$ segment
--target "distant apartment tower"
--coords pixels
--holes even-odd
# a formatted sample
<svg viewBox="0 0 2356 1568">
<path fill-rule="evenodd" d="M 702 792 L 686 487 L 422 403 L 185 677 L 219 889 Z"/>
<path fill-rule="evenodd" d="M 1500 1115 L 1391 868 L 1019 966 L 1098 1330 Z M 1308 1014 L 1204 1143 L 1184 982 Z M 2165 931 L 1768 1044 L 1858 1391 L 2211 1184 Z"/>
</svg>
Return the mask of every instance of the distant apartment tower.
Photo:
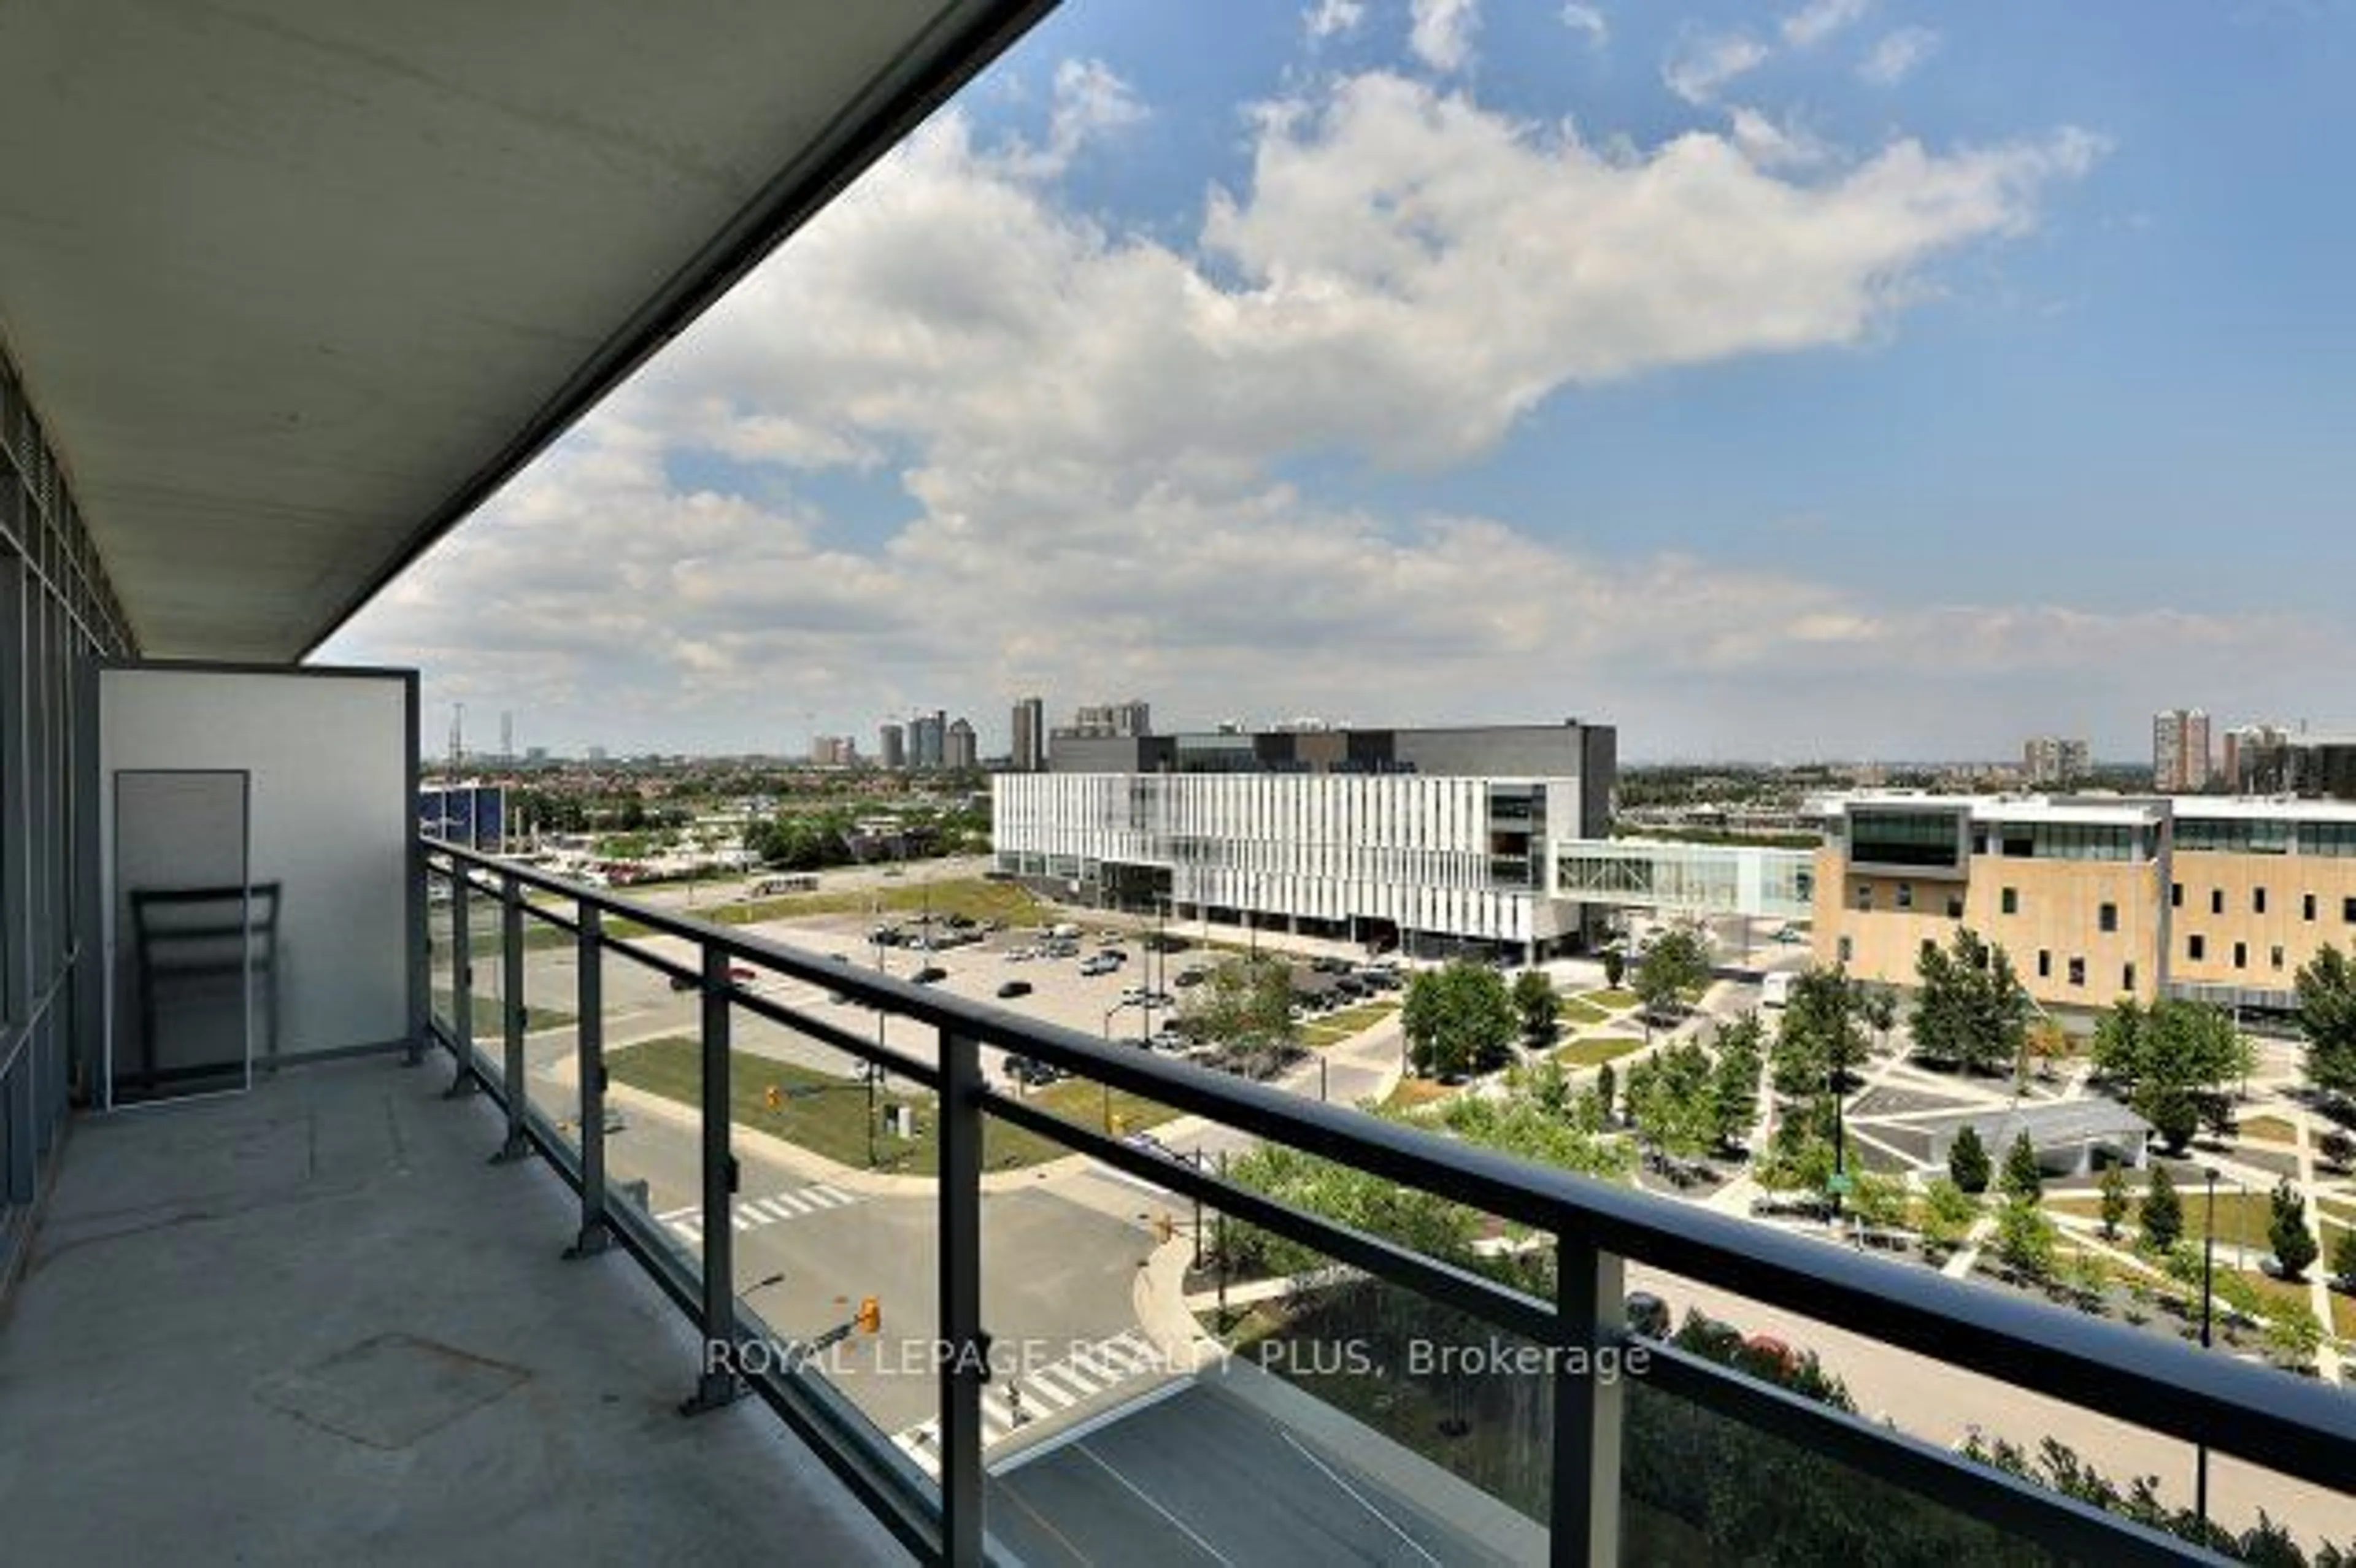
<svg viewBox="0 0 2356 1568">
<path fill-rule="evenodd" d="M 977 764 L 976 732 L 969 720 L 961 717 L 948 722 L 945 731 L 943 765 L 949 770 L 972 770 Z"/>
<path fill-rule="evenodd" d="M 2030 738 L 2024 746 L 2024 771 L 2028 784 L 2035 787 L 2060 787 L 2084 778 L 2091 771 L 2091 753 L 2087 741 L 2050 735 Z"/>
<path fill-rule="evenodd" d="M 1033 696 L 1021 699 L 1013 705 L 1012 720 L 1012 764 L 1014 771 L 1025 773 L 1044 771 L 1046 755 L 1044 699 Z"/>
<path fill-rule="evenodd" d="M 908 763 L 910 767 L 919 770 L 939 769 L 945 765 L 948 720 L 944 710 L 937 710 L 931 714 L 916 716 L 908 724 Z"/>
<path fill-rule="evenodd" d="M 813 765 L 826 767 L 849 767 L 856 764 L 858 758 L 854 739 L 847 736 L 813 736 L 810 761 Z"/>
<path fill-rule="evenodd" d="M 1149 702 L 1132 698 L 1125 702 L 1083 706 L 1076 709 L 1073 725 L 1065 733 L 1079 738 L 1130 738 L 1152 734 Z"/>
<path fill-rule="evenodd" d="M 900 723 L 887 721 L 879 728 L 879 764 L 887 771 L 903 771 L 907 765 L 905 731 Z"/>
<path fill-rule="evenodd" d="M 2164 794 L 2194 794 L 2206 790 L 2211 781 L 2210 720 L 2204 709 L 2164 709 L 2154 718 L 2153 765 L 2154 789 Z"/>
<path fill-rule="evenodd" d="M 2238 795 L 2272 795 L 2294 793 L 2292 749 L 2295 737 L 2283 727 L 2266 724 L 2240 725 L 2225 732 L 2222 744 L 2222 780 L 2227 791 Z"/>
</svg>

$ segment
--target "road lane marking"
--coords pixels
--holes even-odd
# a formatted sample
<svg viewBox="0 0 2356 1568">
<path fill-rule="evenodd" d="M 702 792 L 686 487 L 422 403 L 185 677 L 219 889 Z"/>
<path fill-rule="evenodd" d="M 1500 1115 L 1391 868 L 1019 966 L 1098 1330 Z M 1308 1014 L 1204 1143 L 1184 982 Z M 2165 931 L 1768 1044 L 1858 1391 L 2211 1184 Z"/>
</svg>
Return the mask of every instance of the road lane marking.
<svg viewBox="0 0 2356 1568">
<path fill-rule="evenodd" d="M 1215 1561 L 1230 1568 L 1234 1568 L 1233 1561 L 1220 1552 L 1176 1515 L 1148 1494 L 1085 1444 L 1073 1445 L 1073 1450 L 1097 1465 L 1116 1481 L 1166 1520 Z"/>
<path fill-rule="evenodd" d="M 734 1202 L 731 1210 L 732 1229 L 742 1232 L 830 1211 L 857 1203 L 857 1197 L 826 1184 L 812 1185 Z M 656 1219 L 690 1244 L 701 1244 L 703 1239 L 701 1206 L 686 1206 L 657 1214 Z"/>
<path fill-rule="evenodd" d="M 1384 1525 L 1434 1568 L 1441 1568 L 1440 1561 L 1390 1518 L 1285 1430 L 1278 1429 L 1282 1440 Z"/>
</svg>

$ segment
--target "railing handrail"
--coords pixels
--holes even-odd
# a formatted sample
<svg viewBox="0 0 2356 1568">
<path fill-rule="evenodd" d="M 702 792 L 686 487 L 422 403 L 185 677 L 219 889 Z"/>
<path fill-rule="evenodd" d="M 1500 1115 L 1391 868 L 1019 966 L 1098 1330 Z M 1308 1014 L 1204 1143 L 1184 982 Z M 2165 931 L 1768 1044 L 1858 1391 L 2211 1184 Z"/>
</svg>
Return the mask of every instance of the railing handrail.
<svg viewBox="0 0 2356 1568">
<path fill-rule="evenodd" d="M 1939 1361 L 2342 1492 L 2356 1491 L 2356 1396 L 2151 1335 L 1729 1216 L 1443 1137 L 1428 1131 L 1121 1046 L 705 920 L 650 907 L 461 847 L 425 837 L 429 851 L 838 992 L 950 1032 L 1039 1058 L 1113 1087 L 1517 1221 L 1585 1240 L 1604 1250 L 1899 1347 Z"/>
</svg>

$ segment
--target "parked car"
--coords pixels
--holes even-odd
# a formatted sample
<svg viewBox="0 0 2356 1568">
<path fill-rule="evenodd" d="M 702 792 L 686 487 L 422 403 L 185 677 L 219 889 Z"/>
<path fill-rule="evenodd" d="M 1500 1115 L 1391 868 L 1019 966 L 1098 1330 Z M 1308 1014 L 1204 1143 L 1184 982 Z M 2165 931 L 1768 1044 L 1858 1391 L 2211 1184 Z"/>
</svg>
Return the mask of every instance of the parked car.
<svg viewBox="0 0 2356 1568">
<path fill-rule="evenodd" d="M 1030 995 L 1033 988 L 1030 982 L 1018 979 L 1011 979 L 1000 984 L 995 994 L 1001 998 L 1011 998 Z"/>
<path fill-rule="evenodd" d="M 1174 977 L 1174 984 L 1180 987 L 1189 987 L 1199 985 L 1207 977 L 1205 971 L 1194 968 L 1189 968 L 1183 971 Z"/>
<path fill-rule="evenodd" d="M 946 978 L 948 973 L 943 967 L 928 965 L 915 972 L 911 978 L 916 984 L 932 984 Z"/>
<path fill-rule="evenodd" d="M 1026 1085 L 1039 1086 L 1054 1083 L 1065 1076 L 1063 1070 L 1037 1060 L 1011 1054 L 1006 1059 L 1005 1069 L 1009 1076 Z"/>
</svg>

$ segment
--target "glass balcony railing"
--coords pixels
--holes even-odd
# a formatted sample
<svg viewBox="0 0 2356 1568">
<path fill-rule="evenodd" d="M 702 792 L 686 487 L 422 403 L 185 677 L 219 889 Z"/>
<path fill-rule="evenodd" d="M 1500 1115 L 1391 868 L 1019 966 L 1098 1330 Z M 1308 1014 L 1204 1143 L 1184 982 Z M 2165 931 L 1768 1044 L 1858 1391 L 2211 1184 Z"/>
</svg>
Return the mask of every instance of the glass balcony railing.
<svg viewBox="0 0 2356 1568">
<path fill-rule="evenodd" d="M 761 1397 L 918 1556 L 934 1561 L 1588 1563 L 2185 1561 L 2188 1518 L 2126 1486 L 2150 1451 L 2265 1477 L 2259 1495 L 2346 1500 L 2356 1489 L 2356 1401 L 2331 1388 L 1872 1257 L 1011 1014 L 884 971 L 868 953 L 826 956 L 434 844 L 428 846 L 438 1029 L 459 1070 L 506 1107 L 505 1154 L 538 1151 L 579 1191 L 578 1253 L 626 1247 L 699 1328 L 703 1353 L 680 1381 L 688 1410 Z M 1836 1344 L 1889 1358 L 1924 1401 L 2008 1398 L 2138 1437 L 2114 1489 L 1950 1448 L 1910 1409 L 1863 1408 L 1837 1386 Z"/>
</svg>

